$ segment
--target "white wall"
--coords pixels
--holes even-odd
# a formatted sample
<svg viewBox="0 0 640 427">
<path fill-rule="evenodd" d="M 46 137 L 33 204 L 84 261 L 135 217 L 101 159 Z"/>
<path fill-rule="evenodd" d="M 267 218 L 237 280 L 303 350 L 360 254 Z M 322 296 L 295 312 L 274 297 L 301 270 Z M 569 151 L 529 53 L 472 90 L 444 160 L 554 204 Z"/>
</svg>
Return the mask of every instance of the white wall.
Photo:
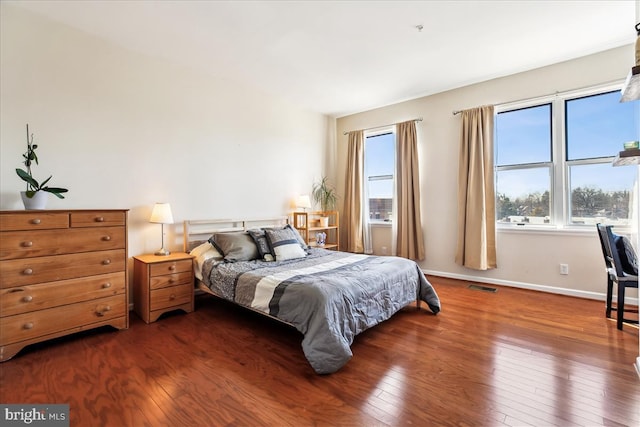
<svg viewBox="0 0 640 427">
<path fill-rule="evenodd" d="M 422 220 L 426 249 L 426 260 L 420 264 L 426 272 L 445 276 L 471 279 L 492 283 L 513 285 L 601 299 L 605 289 L 604 263 L 595 229 L 580 233 L 558 233 L 497 232 L 498 269 L 482 272 L 461 267 L 454 263 L 456 245 L 457 179 L 460 126 L 460 116 L 453 116 L 452 111 L 490 104 L 496 104 L 541 96 L 625 79 L 634 59 L 633 46 L 626 46 L 598 54 L 514 75 L 337 119 L 336 136 L 338 159 L 336 177 L 339 181 L 339 188 L 344 188 L 347 137 L 342 134 L 346 131 L 368 128 L 422 117 L 423 121 L 417 124 L 418 131 L 421 183 Z M 374 232 L 374 247 L 390 246 L 390 242 L 383 239 L 391 234 L 388 229 Z M 564 276 L 559 274 L 559 263 L 569 264 L 571 274 Z"/>
<path fill-rule="evenodd" d="M 147 223 L 153 203 L 160 200 L 171 203 L 176 224 L 168 227 L 168 248 L 181 250 L 181 220 L 189 219 L 272 216 L 286 214 L 290 209 L 290 200 L 300 193 L 309 193 L 313 181 L 323 175 L 335 134 L 335 120 L 319 114 L 304 111 L 279 99 L 234 81 L 228 81 L 158 59 L 141 55 L 46 19 L 25 10 L 1 3 L 0 42 L 0 210 L 23 209 L 18 193 L 25 187 L 15 173 L 26 149 L 25 123 L 29 124 L 39 148 L 40 165 L 35 167 L 34 174 L 40 181 L 53 173 L 51 185 L 67 187 L 69 192 L 65 201 L 50 197 L 48 208 L 55 209 L 117 208 L 130 209 L 129 254 L 134 255 L 155 251 L 160 247 L 160 226 Z"/>
</svg>

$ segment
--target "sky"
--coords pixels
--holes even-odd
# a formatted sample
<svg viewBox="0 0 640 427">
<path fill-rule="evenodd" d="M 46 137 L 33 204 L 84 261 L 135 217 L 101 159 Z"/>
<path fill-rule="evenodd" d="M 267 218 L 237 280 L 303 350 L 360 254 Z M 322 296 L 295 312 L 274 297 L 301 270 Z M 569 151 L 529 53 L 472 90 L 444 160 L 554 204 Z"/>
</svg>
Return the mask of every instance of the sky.
<svg viewBox="0 0 640 427">
<path fill-rule="evenodd" d="M 393 133 L 387 133 L 377 136 L 369 137 L 366 139 L 365 152 L 366 176 L 387 175 L 394 175 L 395 141 L 395 137 Z M 391 198 L 393 194 L 393 181 L 388 180 L 382 181 L 373 181 L 369 183 L 369 198 Z"/>
<path fill-rule="evenodd" d="M 566 101 L 566 149 L 568 160 L 577 160 L 595 157 L 599 158 L 614 156 L 623 149 L 624 142 L 640 139 L 640 107 L 637 102 L 619 103 L 620 95 L 619 90 L 605 94 L 579 98 Z M 551 103 L 540 106 L 522 109 L 498 114 L 496 121 L 496 165 L 510 165 L 527 163 L 548 162 L 552 160 L 551 137 Z M 613 168 L 610 164 L 594 166 L 574 166 L 567 172 L 572 188 L 589 186 L 609 191 L 631 189 L 638 172 L 637 168 L 621 167 Z M 497 190 L 513 198 L 549 188 L 549 168 L 505 173 L 500 177 Z"/>
</svg>

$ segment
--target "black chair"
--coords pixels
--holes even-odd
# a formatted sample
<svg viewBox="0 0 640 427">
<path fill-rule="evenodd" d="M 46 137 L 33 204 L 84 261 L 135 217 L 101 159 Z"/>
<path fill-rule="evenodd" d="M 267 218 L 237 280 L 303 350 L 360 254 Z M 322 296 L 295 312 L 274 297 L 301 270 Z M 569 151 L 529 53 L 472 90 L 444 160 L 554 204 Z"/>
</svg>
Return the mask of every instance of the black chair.
<svg viewBox="0 0 640 427">
<path fill-rule="evenodd" d="M 611 311 L 616 311 L 617 329 L 622 330 L 624 323 L 638 324 L 638 320 L 624 318 L 624 313 L 628 312 L 638 313 L 638 310 L 624 308 L 625 294 L 626 288 L 638 288 L 638 275 L 631 274 L 623 268 L 623 259 L 628 264 L 626 254 L 621 254 L 616 241 L 616 237 L 611 230 L 612 226 L 609 225 L 597 224 L 597 228 L 604 257 L 607 271 L 607 290 L 606 313 L 607 318 L 611 318 Z M 617 284 L 617 303 L 616 307 L 612 307 L 612 295 L 614 282 Z"/>
</svg>

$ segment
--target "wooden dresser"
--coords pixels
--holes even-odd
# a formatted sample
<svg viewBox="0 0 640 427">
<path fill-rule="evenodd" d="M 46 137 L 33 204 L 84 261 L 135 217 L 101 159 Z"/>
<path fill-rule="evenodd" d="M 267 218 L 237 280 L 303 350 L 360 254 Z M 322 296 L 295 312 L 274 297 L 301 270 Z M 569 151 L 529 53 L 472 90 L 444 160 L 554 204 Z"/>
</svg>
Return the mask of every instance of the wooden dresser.
<svg viewBox="0 0 640 427">
<path fill-rule="evenodd" d="M 30 211 L 0 211 L 0 361 L 6 361 L 27 345 L 80 331 L 107 325 L 120 329 L 128 329 L 127 226 L 127 210 L 36 210 Z"/>
</svg>

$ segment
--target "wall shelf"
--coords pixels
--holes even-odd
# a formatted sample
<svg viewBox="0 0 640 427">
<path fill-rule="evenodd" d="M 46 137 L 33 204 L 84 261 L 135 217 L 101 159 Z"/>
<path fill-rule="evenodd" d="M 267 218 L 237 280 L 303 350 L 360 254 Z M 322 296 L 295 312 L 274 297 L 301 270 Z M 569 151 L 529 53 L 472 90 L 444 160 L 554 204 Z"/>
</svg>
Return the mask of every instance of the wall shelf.
<svg viewBox="0 0 640 427">
<path fill-rule="evenodd" d="M 640 164 L 640 149 L 630 149 L 626 150 L 620 151 L 613 161 L 612 166 L 621 166 L 636 165 Z"/>
</svg>

